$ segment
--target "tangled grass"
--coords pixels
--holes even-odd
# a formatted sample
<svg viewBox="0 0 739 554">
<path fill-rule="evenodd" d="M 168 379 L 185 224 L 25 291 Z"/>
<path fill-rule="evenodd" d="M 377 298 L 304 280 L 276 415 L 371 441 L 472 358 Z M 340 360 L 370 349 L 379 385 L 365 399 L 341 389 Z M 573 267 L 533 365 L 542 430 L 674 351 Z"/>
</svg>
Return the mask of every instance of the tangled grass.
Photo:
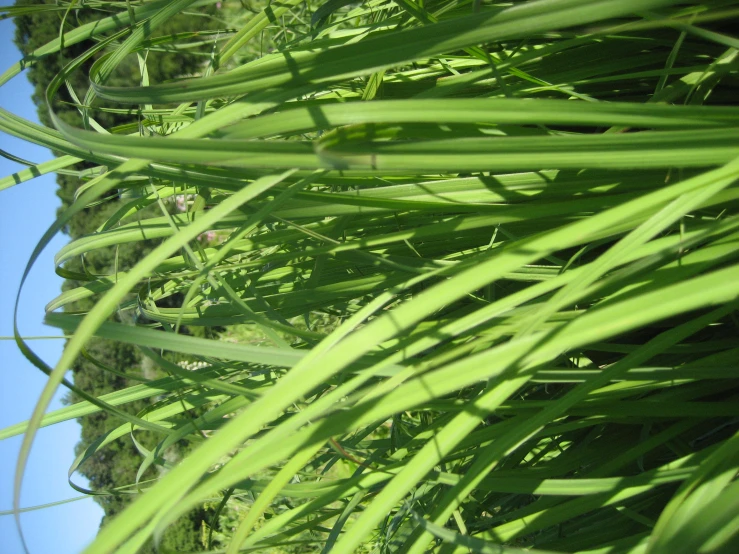
<svg viewBox="0 0 739 554">
<path fill-rule="evenodd" d="M 56 368 L 46 368 L 19 335 L 16 342 L 50 378 L 31 420 L 5 430 L 1 437 L 26 432 L 15 488 L 19 491 L 26 458 L 37 428 L 103 409 L 120 418 L 120 427 L 81 454 L 75 468 L 112 440 L 146 428 L 161 437 L 156 448 L 142 453 L 141 471 L 167 463 L 161 453 L 184 438 L 198 445 L 186 458 L 153 482 L 139 482 L 132 506 L 102 529 L 89 553 L 132 553 L 187 511 L 208 502 L 238 516 L 231 529 L 215 529 L 226 553 L 253 551 L 500 553 L 531 551 L 674 554 L 734 552 L 739 545 L 737 302 L 739 295 L 739 144 L 737 2 L 717 0 L 544 0 L 504 2 L 448 0 L 297 1 L 270 2 L 255 13 L 226 3 L 229 20 L 219 32 L 158 36 L 155 29 L 173 15 L 215 4 L 210 0 L 165 0 L 154 2 L 87 2 L 101 17 L 71 29 L 4 73 L 4 86 L 25 67 L 74 43 L 91 45 L 51 82 L 46 97 L 56 129 L 41 127 L 2 110 L 0 130 L 61 152 L 60 157 L 1 180 L 4 187 L 87 161 L 75 202 L 48 231 L 31 258 L 84 207 L 113 195 L 127 202 L 93 234 L 73 241 L 57 254 L 58 267 L 93 250 L 152 239 L 158 245 L 135 265 L 108 275 L 86 275 L 87 284 L 51 300 L 47 321 L 72 335 Z M 97 398 L 78 390 L 82 402 L 44 416 L 44 410 L 67 370 L 93 335 L 133 344 L 171 375 Z M 212 44 L 200 76 L 168 82 L 148 82 L 147 53 Z M 68 74 L 88 70 L 90 86 L 77 100 L 78 125 L 62 121 L 53 111 Z M 238 324 L 258 338 L 252 344 L 182 334 L 184 326 L 225 332 Z M 126 88 L 106 84 L 122 61 L 134 56 L 142 69 Z M 84 315 L 59 312 L 67 303 L 94 296 L 94 308 Z M 134 417 L 118 407 L 147 396 L 160 399 Z M 105 130 L 94 117 L 103 112 L 128 117 L 128 124 Z M 200 364 L 192 372 L 171 362 L 161 352 L 184 353 Z M 78 4 L 61 2 L 44 9 L 78 10 Z"/>
</svg>

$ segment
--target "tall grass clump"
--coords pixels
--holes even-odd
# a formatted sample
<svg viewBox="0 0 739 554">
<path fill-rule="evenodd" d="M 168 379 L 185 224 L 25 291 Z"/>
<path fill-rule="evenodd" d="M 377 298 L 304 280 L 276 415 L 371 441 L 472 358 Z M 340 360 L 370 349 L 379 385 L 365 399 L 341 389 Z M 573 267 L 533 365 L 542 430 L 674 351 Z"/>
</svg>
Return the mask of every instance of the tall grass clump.
<svg viewBox="0 0 739 554">
<path fill-rule="evenodd" d="M 57 158 L 3 179 L 6 187 L 86 161 L 74 201 L 43 237 L 28 265 L 74 215 L 96 202 L 124 201 L 96 232 L 73 241 L 56 254 L 58 270 L 96 250 L 147 240 L 154 248 L 134 265 L 106 274 L 77 274 L 85 284 L 50 300 L 46 321 L 71 336 L 56 367 L 46 367 L 19 334 L 17 345 L 50 378 L 30 421 L 2 431 L 2 437 L 25 432 L 16 478 L 16 511 L 26 458 L 39 427 L 104 410 L 121 424 L 80 454 L 71 473 L 115 439 L 153 431 L 159 443 L 141 450 L 140 480 L 115 493 L 136 495 L 130 507 L 103 527 L 88 553 L 134 553 L 185 513 L 206 504 L 215 509 L 203 548 L 227 552 L 514 553 L 536 551 L 669 554 L 739 551 L 739 320 L 739 106 L 739 2 L 654 0 L 416 0 L 219 2 L 221 30 L 163 35 L 156 29 L 177 13 L 203 14 L 213 0 L 162 0 L 154 2 L 84 2 L 100 16 L 84 23 L 73 16 L 82 3 L 60 1 L 37 9 L 60 10 L 61 35 L 3 73 L 2 85 L 45 56 L 62 56 L 72 44 L 87 45 L 48 85 L 46 99 L 55 128 L 41 127 L 2 110 L 0 130 L 60 152 Z M 99 397 L 75 388 L 80 402 L 44 416 L 51 395 L 92 336 L 133 344 L 168 376 Z M 175 49 L 200 52 L 200 75 L 163 82 L 148 79 L 148 57 Z M 163 456 L 169 447 L 186 440 L 195 446 L 178 464 Z M 124 87 L 111 85 L 123 61 L 139 68 Z M 80 115 L 74 124 L 55 115 L 59 101 L 72 102 Z M 89 73 L 89 89 L 75 92 L 65 85 L 78 70 Z M 57 310 L 83 297 L 95 300 L 86 314 Z M 152 398 L 149 408 L 133 416 L 122 408 L 140 398 Z M 97 119 L 110 112 L 128 123 L 106 129 Z M 187 355 L 191 365 L 173 363 L 174 354 Z M 152 466 L 164 470 L 144 479 Z"/>
</svg>

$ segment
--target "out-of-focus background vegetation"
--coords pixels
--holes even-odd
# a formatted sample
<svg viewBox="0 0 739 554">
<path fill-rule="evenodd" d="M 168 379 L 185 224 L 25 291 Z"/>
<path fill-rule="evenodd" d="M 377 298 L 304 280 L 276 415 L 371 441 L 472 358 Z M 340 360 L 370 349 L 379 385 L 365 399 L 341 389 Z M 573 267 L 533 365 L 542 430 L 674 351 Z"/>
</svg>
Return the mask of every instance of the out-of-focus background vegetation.
<svg viewBox="0 0 739 554">
<path fill-rule="evenodd" d="M 137 374 L 148 379 L 154 379 L 165 375 L 157 366 L 146 362 L 133 345 L 116 341 L 94 338 L 89 344 L 85 355 L 78 358 L 72 369 L 76 386 L 96 396 L 123 389 L 140 382 L 130 377 Z M 125 436 L 107 446 L 80 467 L 79 473 L 89 480 L 91 489 L 95 491 L 109 491 L 135 482 L 142 456 L 132 441 Z M 130 268 L 151 249 L 156 242 L 140 241 L 97 250 L 84 258 L 76 258 L 65 265 L 69 277 L 64 280 L 63 290 L 69 290 L 81 286 L 82 282 L 74 278 L 74 273 L 109 274 L 116 269 Z M 59 36 L 61 13 L 40 11 L 14 18 L 16 28 L 14 42 L 23 54 L 27 55 Z M 64 63 L 84 52 L 90 45 L 85 42 L 67 47 L 63 56 L 46 56 L 27 70 L 26 75 L 35 88 L 33 99 L 37 106 L 39 121 L 48 126 L 53 126 L 45 100 L 45 91 L 51 80 L 62 68 Z M 207 46 L 200 49 L 204 57 L 181 51 L 153 52 L 147 61 L 150 76 L 159 83 L 201 72 L 210 52 Z M 203 548 L 202 536 L 205 523 L 210 521 L 213 511 L 204 509 L 193 512 L 168 530 L 162 540 L 162 546 L 180 552 L 195 551 Z M 72 218 L 64 231 L 72 240 L 92 233 L 120 207 L 121 203 L 114 198 L 86 209 Z M 159 35 L 218 28 L 223 24 L 218 20 L 228 9 L 212 6 L 199 18 L 187 13 L 174 17 L 160 28 Z M 76 453 L 84 451 L 99 437 L 119 425 L 106 411 L 80 417 L 81 435 Z M 123 494 L 99 494 L 94 497 L 104 510 L 102 525 L 129 504 L 134 496 Z M 61 211 L 69 206 L 80 183 L 77 175 L 57 174 L 58 195 L 62 202 Z M 72 124 L 80 116 L 68 91 L 63 91 L 55 113 Z M 134 58 L 128 58 L 110 82 L 126 86 L 139 70 Z M 69 87 L 81 94 L 90 86 L 85 71 L 70 76 Z M 103 112 L 98 119 L 106 127 L 112 128 L 129 121 L 129 117 Z M 85 312 L 93 305 L 93 298 L 87 298 L 69 304 L 63 309 L 73 312 Z M 76 9 L 72 17 L 83 23 L 98 17 L 99 11 Z M 153 403 L 149 399 L 128 403 L 124 409 L 135 415 Z M 170 451 L 174 462 L 186 454 L 190 446 L 186 440 Z M 137 441 L 150 448 L 158 442 L 145 430 L 137 434 Z M 18 0 L 16 6 L 39 5 L 39 0 Z M 74 169 L 81 170 L 93 164 L 79 163 Z M 67 398 L 70 404 L 78 400 L 72 392 Z M 145 552 L 154 552 L 153 546 L 147 545 Z M 125 371 L 101 371 L 101 366 L 106 368 Z M 47 4 L 55 4 L 54 0 L 43 0 Z M 147 477 L 156 471 L 149 470 Z"/>
</svg>

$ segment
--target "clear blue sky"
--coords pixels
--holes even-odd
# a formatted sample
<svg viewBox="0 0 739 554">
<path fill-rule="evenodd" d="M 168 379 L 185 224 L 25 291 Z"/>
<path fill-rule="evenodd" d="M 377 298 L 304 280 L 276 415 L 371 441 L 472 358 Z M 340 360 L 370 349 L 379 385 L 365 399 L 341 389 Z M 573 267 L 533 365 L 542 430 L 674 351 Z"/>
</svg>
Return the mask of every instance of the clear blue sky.
<svg viewBox="0 0 739 554">
<path fill-rule="evenodd" d="M 54 175 L 47 175 L 0 192 L 0 336 L 12 335 L 12 310 L 21 275 L 31 252 L 54 218 L 59 202 L 55 194 Z M 24 479 L 21 503 L 24 508 L 79 496 L 67 483 L 67 471 L 74 458 L 73 450 L 81 429 L 75 420 L 39 430 Z M 103 512 L 90 497 L 80 501 L 22 514 L 21 519 L 27 544 L 32 554 L 77 554 L 95 537 Z M 25 359 L 12 341 L 0 340 L 0 428 L 28 419 L 47 377 Z M 60 292 L 61 279 L 54 274 L 53 256 L 67 241 L 66 236 L 57 236 L 39 259 L 26 284 L 21 304 L 20 331 L 26 336 L 58 334 L 57 330 L 43 325 L 44 305 Z M 36 109 L 31 100 L 32 88 L 23 74 L 0 88 L 0 107 L 37 122 Z M 0 441 L 0 511 L 11 509 L 14 471 L 21 437 Z M 28 144 L 0 132 L 0 148 L 17 156 L 37 163 L 52 158 L 48 150 Z M 12 20 L 2 20 L 0 24 L 0 74 L 21 56 L 12 42 L 14 27 Z M 0 518 L 0 554 L 20 554 L 22 550 L 12 515 Z M 59 357 L 64 342 L 60 340 L 31 341 L 34 349 L 52 367 Z M 0 157 L 0 177 L 19 171 L 23 166 Z M 62 408 L 61 399 L 65 390 L 59 390 L 50 409 Z M 86 486 L 85 481 L 76 475 L 76 482 Z"/>
</svg>

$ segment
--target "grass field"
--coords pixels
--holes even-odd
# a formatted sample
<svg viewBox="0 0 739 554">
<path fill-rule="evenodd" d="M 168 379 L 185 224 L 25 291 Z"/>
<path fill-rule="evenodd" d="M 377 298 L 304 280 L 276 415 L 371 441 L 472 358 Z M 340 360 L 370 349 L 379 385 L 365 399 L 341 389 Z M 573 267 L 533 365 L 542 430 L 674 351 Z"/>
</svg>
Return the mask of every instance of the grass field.
<svg viewBox="0 0 739 554">
<path fill-rule="evenodd" d="M 76 199 L 46 234 L 29 260 L 86 205 L 115 200 L 125 203 L 93 233 L 74 240 L 56 254 L 58 269 L 97 250 L 146 241 L 155 247 L 135 264 L 108 274 L 74 274 L 86 284 L 50 300 L 47 321 L 72 336 L 55 368 L 45 367 L 20 335 L 16 343 L 50 378 L 30 421 L 0 432 L 0 437 L 26 433 L 15 486 L 38 428 L 102 409 L 120 418 L 120 426 L 79 455 L 78 466 L 114 439 L 150 430 L 160 441 L 152 450 L 141 446 L 140 477 L 151 467 L 162 468 L 157 477 L 130 484 L 138 498 L 102 529 L 88 553 L 133 553 L 183 515 L 205 505 L 216 515 L 203 533 L 203 548 L 227 552 L 363 552 L 416 554 L 556 552 L 680 554 L 736 552 L 739 547 L 739 319 L 739 120 L 738 3 L 730 1 L 616 0 L 415 0 L 226 2 L 183 0 L 125 2 L 85 1 L 95 19 L 75 19 L 78 2 L 0 9 L 10 17 L 32 9 L 59 10 L 62 33 L 0 77 L 3 87 L 27 66 L 79 43 L 88 48 L 53 78 L 46 92 L 53 130 L 0 111 L 0 130 L 53 149 L 59 157 L 0 180 L 0 187 L 23 186 L 37 174 L 62 170 L 80 175 Z M 80 402 L 46 416 L 44 410 L 67 370 L 93 336 L 134 344 L 164 376 L 98 398 L 78 389 Z M 163 82 L 151 81 L 146 64 L 174 49 L 200 57 L 201 74 Z M 161 36 L 156 29 L 179 13 L 204 16 L 217 6 L 217 30 Z M 79 70 L 89 75 L 89 89 L 69 92 L 65 82 Z M 168 449 L 184 439 L 194 446 L 182 460 L 166 459 Z M 74 124 L 56 116 L 60 101 L 75 104 L 79 118 Z M 143 397 L 156 400 L 135 416 L 120 408 Z M 81 298 L 95 299 L 86 314 L 61 310 Z M 126 122 L 107 129 L 97 120 L 112 113 Z M 119 87 L 123 62 L 140 69 Z"/>
</svg>

